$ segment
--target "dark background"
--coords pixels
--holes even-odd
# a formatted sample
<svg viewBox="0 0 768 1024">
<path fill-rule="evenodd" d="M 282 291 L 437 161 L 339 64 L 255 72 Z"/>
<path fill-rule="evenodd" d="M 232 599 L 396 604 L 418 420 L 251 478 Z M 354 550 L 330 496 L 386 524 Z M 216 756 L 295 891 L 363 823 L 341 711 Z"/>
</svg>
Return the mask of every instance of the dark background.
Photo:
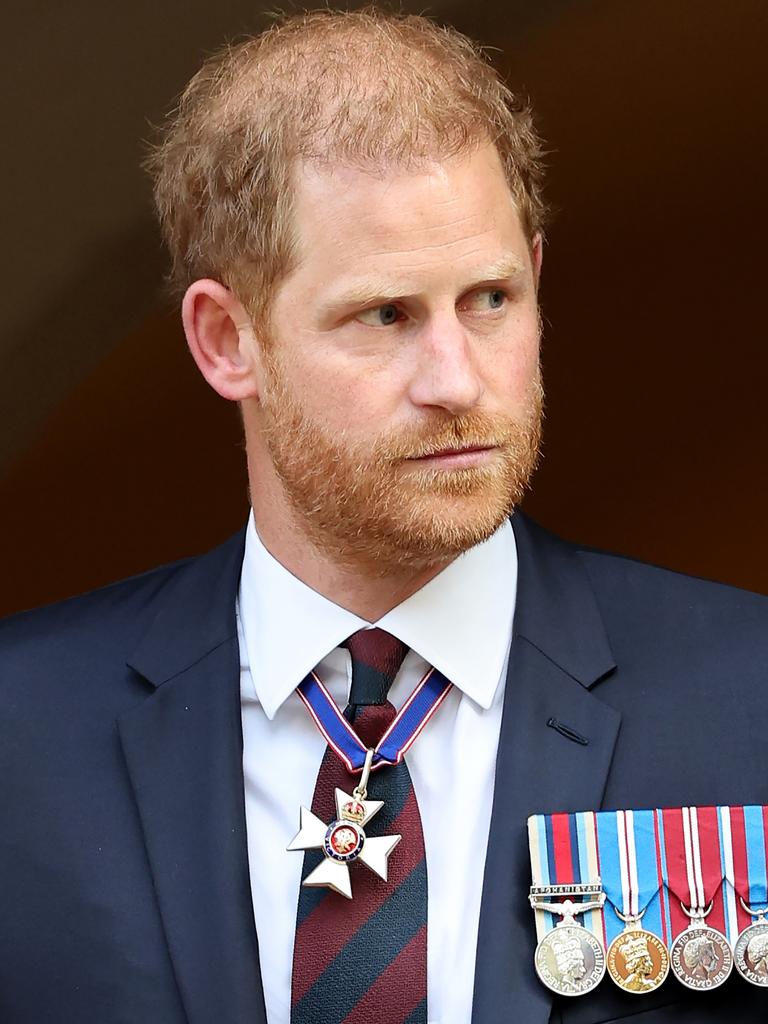
<svg viewBox="0 0 768 1024">
<path fill-rule="evenodd" d="M 765 255 L 768 4 L 761 0 L 509 0 L 502 4 L 434 3 L 430 12 L 502 51 L 495 56 L 514 87 L 531 95 L 550 151 L 550 199 L 559 212 L 549 232 L 544 264 L 545 368 L 548 396 L 545 459 L 525 508 L 562 535 L 693 573 L 768 592 L 766 433 Z M 164 257 L 153 221 L 149 185 L 139 167 L 151 131 L 205 55 L 225 40 L 266 24 L 255 3 L 140 0 L 120 5 L 81 0 L 63 6 L 35 0 L 4 14 L 2 149 L 4 315 L 0 319 L 0 519 L 3 541 L 0 613 L 42 603 L 213 545 L 242 523 L 248 509 L 244 460 L 235 410 L 207 389 L 186 352 L 177 313 L 163 296 Z"/>
</svg>

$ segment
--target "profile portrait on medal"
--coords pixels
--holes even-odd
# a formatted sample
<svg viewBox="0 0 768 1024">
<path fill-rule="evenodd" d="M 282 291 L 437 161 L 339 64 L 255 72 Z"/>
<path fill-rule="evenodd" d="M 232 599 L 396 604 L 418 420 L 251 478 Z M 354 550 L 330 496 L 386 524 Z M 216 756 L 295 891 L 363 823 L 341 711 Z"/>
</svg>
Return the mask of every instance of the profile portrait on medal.
<svg viewBox="0 0 768 1024">
<path fill-rule="evenodd" d="M 9 357 L 0 376 L 0 468 L 10 467 L 0 591 L 10 614 L 0 622 L 0 1024 L 722 1024 L 760 1024 L 768 1013 L 768 938 L 762 933 L 768 871 L 768 628 L 765 455 L 764 232 L 768 13 L 764 0 L 513 1 L 345 4 L 275 13 L 252 1 L 83 4 L 14 4 L 7 20 L 7 127 L 5 247 Z"/>
<path fill-rule="evenodd" d="M 745 955 L 745 959 L 749 968 L 757 975 L 768 980 L 768 933 L 764 932 L 756 935 L 749 940 L 746 946 Z"/>
<path fill-rule="evenodd" d="M 647 939 L 642 936 L 636 936 L 628 935 L 625 941 L 619 945 L 618 950 L 624 958 L 626 976 L 624 984 L 627 989 L 636 992 L 646 991 L 654 988 L 653 977 L 655 970 Z"/>
<path fill-rule="evenodd" d="M 712 939 L 705 934 L 689 939 L 683 948 L 682 955 L 683 961 L 691 976 L 703 980 L 709 980 L 719 970 L 722 959 Z"/>
</svg>

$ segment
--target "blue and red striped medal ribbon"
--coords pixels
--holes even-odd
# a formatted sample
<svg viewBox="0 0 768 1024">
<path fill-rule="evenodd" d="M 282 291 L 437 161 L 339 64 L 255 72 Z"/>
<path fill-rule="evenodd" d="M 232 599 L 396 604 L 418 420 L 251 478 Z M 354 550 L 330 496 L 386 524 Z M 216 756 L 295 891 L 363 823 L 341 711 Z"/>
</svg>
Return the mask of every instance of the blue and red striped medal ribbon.
<svg viewBox="0 0 768 1024">
<path fill-rule="evenodd" d="M 385 765 L 398 765 L 447 696 L 453 684 L 434 668 L 430 667 L 385 732 L 374 749 L 371 771 L 375 771 Z M 350 773 L 361 773 L 366 760 L 367 748 L 338 707 L 320 678 L 312 670 L 299 685 L 297 692 L 319 730 Z"/>
</svg>

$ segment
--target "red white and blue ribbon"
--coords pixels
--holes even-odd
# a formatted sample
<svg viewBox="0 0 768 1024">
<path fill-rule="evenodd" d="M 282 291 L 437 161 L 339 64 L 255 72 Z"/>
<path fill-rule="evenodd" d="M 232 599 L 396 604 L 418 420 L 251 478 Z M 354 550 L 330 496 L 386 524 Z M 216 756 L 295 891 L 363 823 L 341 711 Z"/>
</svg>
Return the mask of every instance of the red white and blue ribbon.
<svg viewBox="0 0 768 1024">
<path fill-rule="evenodd" d="M 706 924 L 727 935 L 723 890 L 723 867 L 721 825 L 718 808 L 705 806 L 664 809 L 660 813 L 664 831 L 665 866 L 664 883 L 669 892 L 669 904 L 671 924 L 671 938 L 675 938 L 690 925 L 690 919 L 683 909 L 683 905 L 690 911 L 703 911 L 712 906 L 706 917 Z"/>
<path fill-rule="evenodd" d="M 389 726 L 374 750 L 371 770 L 399 763 L 437 710 L 452 688 L 452 683 L 431 666 Z M 357 735 L 352 725 L 343 715 L 320 678 L 312 670 L 297 688 L 297 692 L 326 741 L 352 774 L 361 772 L 365 763 L 367 748 Z"/>
<path fill-rule="evenodd" d="M 601 870 L 601 878 L 607 901 L 605 913 L 605 939 L 609 945 L 624 929 L 625 923 L 619 916 L 639 918 L 642 914 L 642 927 L 664 939 L 666 934 L 665 921 L 666 911 L 659 857 L 660 846 L 655 812 L 650 810 L 618 810 L 596 814 L 597 841 Z"/>
<path fill-rule="evenodd" d="M 625 927 L 614 908 L 626 916 L 643 914 L 643 927 L 667 941 L 669 931 L 669 916 L 662 876 L 663 843 L 659 837 L 656 812 L 624 810 L 531 816 L 528 822 L 529 842 L 534 885 L 594 884 L 599 878 L 609 904 L 603 912 L 596 910 L 588 912 L 579 921 L 607 946 Z M 556 924 L 552 914 L 536 911 L 536 921 L 539 940 Z"/>
<path fill-rule="evenodd" d="M 528 830 L 533 880 L 533 884 L 538 886 L 594 883 L 601 875 L 597 846 L 597 833 L 595 825 L 596 812 L 587 811 L 573 814 L 534 815 L 528 819 Z M 604 943 L 603 916 L 598 909 L 581 916 L 578 920 Z M 537 910 L 535 914 L 538 940 L 554 927 L 558 920 L 549 912 Z"/>
<path fill-rule="evenodd" d="M 739 934 L 752 923 L 753 919 L 741 904 L 741 898 L 753 909 L 759 910 L 768 906 L 768 855 L 766 851 L 768 831 L 768 807 L 751 805 L 740 807 L 721 806 L 717 808 L 720 830 L 720 845 L 722 872 L 725 880 L 723 890 L 725 927 L 723 931 L 731 944 L 735 944 Z"/>
</svg>

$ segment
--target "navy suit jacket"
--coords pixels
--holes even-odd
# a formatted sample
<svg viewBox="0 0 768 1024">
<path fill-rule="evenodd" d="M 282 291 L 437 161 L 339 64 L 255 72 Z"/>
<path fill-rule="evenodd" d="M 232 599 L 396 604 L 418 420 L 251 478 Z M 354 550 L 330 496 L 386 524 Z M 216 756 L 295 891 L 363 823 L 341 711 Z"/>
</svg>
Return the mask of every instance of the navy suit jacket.
<svg viewBox="0 0 768 1024">
<path fill-rule="evenodd" d="M 7 1024 L 265 1024 L 246 847 L 235 601 L 244 540 L 241 534 L 207 554 L 8 621 L 0 627 L 0 1021 Z M 588 997 L 554 1000 L 534 977 L 534 920 L 526 898 L 530 882 L 525 821 L 531 812 L 712 803 L 768 803 L 768 599 L 565 543 L 517 513 L 513 519 L 519 554 L 519 591 L 499 750 L 478 944 L 473 1024 L 593 1024 L 637 1017 L 637 1024 L 762 1021 L 768 1012 L 768 994 L 734 977 L 718 993 L 690 993 L 671 977 L 657 992 L 639 997 L 622 993 L 607 979 Z M 582 745 L 547 725 L 553 717 L 589 740 Z"/>
</svg>

